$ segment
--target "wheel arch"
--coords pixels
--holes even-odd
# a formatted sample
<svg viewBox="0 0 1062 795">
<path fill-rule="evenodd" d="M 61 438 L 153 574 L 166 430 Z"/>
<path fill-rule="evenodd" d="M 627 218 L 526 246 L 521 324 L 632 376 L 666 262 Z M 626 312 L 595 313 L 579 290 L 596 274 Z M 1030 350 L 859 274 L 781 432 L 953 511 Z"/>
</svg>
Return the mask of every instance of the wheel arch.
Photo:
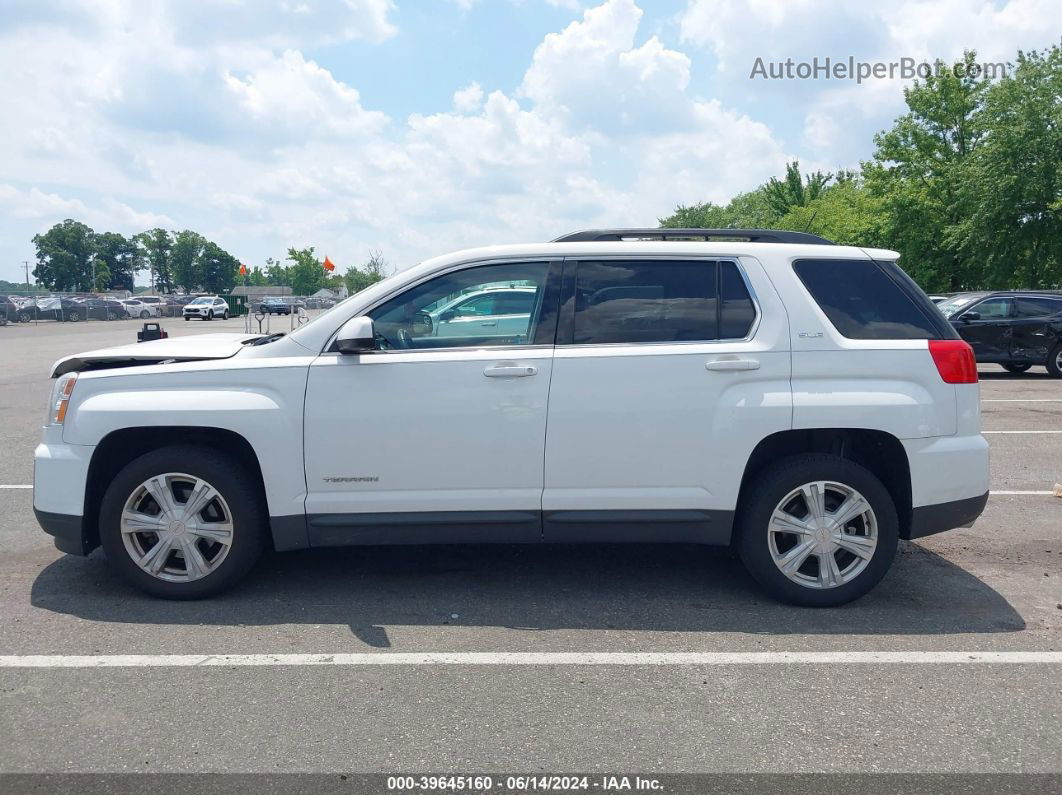
<svg viewBox="0 0 1062 795">
<path fill-rule="evenodd" d="M 906 451 L 897 437 L 884 431 L 858 428 L 816 428 L 780 431 L 763 438 L 753 450 L 748 460 L 742 477 L 736 511 L 741 512 L 746 491 L 758 473 L 767 466 L 784 457 L 806 453 L 820 453 L 834 455 L 850 460 L 866 468 L 878 478 L 889 492 L 896 507 L 901 538 L 909 539 L 912 516 L 912 494 L 910 465 Z"/>
<path fill-rule="evenodd" d="M 104 436 L 94 450 L 89 466 L 85 493 L 83 533 L 88 550 L 99 545 L 99 514 L 103 495 L 116 474 L 130 462 L 147 452 L 171 445 L 195 445 L 213 449 L 236 460 L 252 477 L 260 491 L 262 502 L 266 504 L 264 483 L 260 461 L 252 446 L 243 436 L 229 429 L 203 426 L 142 426 L 115 430 Z"/>
</svg>

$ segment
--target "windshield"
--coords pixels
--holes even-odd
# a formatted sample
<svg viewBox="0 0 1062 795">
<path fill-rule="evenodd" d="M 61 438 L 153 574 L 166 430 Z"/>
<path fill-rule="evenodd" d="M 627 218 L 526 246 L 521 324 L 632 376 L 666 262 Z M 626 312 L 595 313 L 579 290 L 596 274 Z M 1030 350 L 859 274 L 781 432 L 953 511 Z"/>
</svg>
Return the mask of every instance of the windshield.
<svg viewBox="0 0 1062 795">
<path fill-rule="evenodd" d="M 971 304 L 983 297 L 984 294 L 964 294 L 954 296 L 943 301 L 937 304 L 938 309 L 949 319 Z"/>
<path fill-rule="evenodd" d="M 213 299 L 209 297 L 199 297 L 190 302 L 190 303 L 194 305 L 203 304 L 207 304 L 212 303 Z"/>
</svg>

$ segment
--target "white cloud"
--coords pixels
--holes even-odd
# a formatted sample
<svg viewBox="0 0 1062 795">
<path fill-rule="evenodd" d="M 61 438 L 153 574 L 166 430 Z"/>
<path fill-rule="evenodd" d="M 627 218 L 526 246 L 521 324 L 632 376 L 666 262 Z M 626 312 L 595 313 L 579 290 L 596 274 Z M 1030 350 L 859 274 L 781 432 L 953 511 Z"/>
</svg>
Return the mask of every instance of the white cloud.
<svg viewBox="0 0 1062 795">
<path fill-rule="evenodd" d="M 482 106 L 484 97 L 484 93 L 482 88 L 478 82 L 473 82 L 464 88 L 460 89 L 453 94 L 453 105 L 456 112 L 463 113 L 471 113 L 479 110 Z"/>
</svg>

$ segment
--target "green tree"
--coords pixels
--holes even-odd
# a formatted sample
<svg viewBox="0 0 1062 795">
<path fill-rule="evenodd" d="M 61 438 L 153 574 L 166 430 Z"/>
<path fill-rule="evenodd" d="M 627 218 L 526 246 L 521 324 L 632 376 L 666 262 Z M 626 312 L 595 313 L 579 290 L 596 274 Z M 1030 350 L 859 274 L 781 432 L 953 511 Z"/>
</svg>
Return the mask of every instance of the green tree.
<svg viewBox="0 0 1062 795">
<path fill-rule="evenodd" d="M 171 268 L 170 258 L 173 242 L 168 231 L 160 228 L 155 228 L 136 235 L 135 239 L 151 271 L 151 284 L 164 294 L 174 292 L 175 284 Z"/>
<path fill-rule="evenodd" d="M 134 290 L 134 276 L 144 268 L 142 255 L 134 240 L 118 233 L 106 232 L 94 235 L 94 248 L 96 283 L 97 289 L 115 289 Z"/>
<path fill-rule="evenodd" d="M 881 199 L 875 196 L 863 185 L 862 180 L 847 174 L 845 178 L 828 187 L 805 206 L 795 206 L 778 221 L 777 228 L 811 232 L 843 245 L 887 247 L 888 241 L 885 235 Z"/>
<path fill-rule="evenodd" d="M 96 236 L 92 229 L 82 222 L 67 219 L 54 225 L 45 233 L 36 235 L 31 239 L 36 248 L 37 264 L 33 272 L 34 277 L 48 289 L 63 291 L 84 291 L 92 288 L 93 263 Z"/>
<path fill-rule="evenodd" d="M 392 271 L 391 266 L 379 250 L 370 250 L 368 259 L 362 267 L 352 266 L 348 268 L 342 279 L 348 290 L 352 294 L 360 291 L 371 285 L 376 283 L 387 277 Z"/>
<path fill-rule="evenodd" d="M 203 281 L 203 272 L 201 258 L 207 241 L 202 235 L 190 230 L 184 230 L 173 235 L 172 247 L 170 253 L 170 269 L 174 283 L 186 292 L 193 292 Z"/>
<path fill-rule="evenodd" d="M 891 246 L 901 253 L 905 267 L 925 287 L 936 290 L 958 290 L 983 284 L 985 278 L 983 258 L 963 256 L 957 237 L 959 226 L 970 210 L 964 200 L 963 181 L 968 159 L 983 139 L 984 129 L 979 117 L 990 82 L 974 75 L 975 53 L 967 51 L 961 74 L 948 67 L 903 91 L 909 112 L 898 118 L 892 128 L 875 136 L 876 149 L 872 163 L 864 164 L 864 175 L 872 192 L 883 200 L 886 222 L 885 235 Z"/>
<path fill-rule="evenodd" d="M 805 207 L 823 194 L 833 175 L 814 172 L 802 177 L 797 160 L 786 164 L 786 173 L 782 179 L 772 178 L 763 187 L 765 198 L 775 217 L 782 218 L 795 207 Z"/>
<path fill-rule="evenodd" d="M 265 274 L 268 286 L 291 286 L 291 276 L 290 269 L 277 259 L 271 257 L 266 259 L 266 263 Z"/>
<path fill-rule="evenodd" d="M 989 87 L 977 121 L 982 141 L 964 162 L 958 202 L 965 210 L 962 220 L 955 223 L 950 239 L 966 262 L 983 262 L 985 278 L 979 286 L 998 288 L 1045 288 L 1062 286 L 1062 73 L 1062 47 L 1056 45 L 1040 53 L 1019 53 L 1013 73 Z"/>
<path fill-rule="evenodd" d="M 315 292 L 323 286 L 326 273 L 323 268 L 321 261 L 317 259 L 314 253 L 314 246 L 298 249 L 292 247 L 288 249 L 287 260 L 295 263 L 288 268 L 288 274 L 294 295 L 306 296 Z"/>
<path fill-rule="evenodd" d="M 199 272 L 200 286 L 209 293 L 227 293 L 231 291 L 238 278 L 239 261 L 233 256 L 216 244 L 210 241 L 206 241 L 199 256 L 197 268 Z"/>
<path fill-rule="evenodd" d="M 249 270 L 246 276 L 246 284 L 254 286 L 264 286 L 269 284 L 266 274 L 260 267 L 256 266 Z"/>
</svg>

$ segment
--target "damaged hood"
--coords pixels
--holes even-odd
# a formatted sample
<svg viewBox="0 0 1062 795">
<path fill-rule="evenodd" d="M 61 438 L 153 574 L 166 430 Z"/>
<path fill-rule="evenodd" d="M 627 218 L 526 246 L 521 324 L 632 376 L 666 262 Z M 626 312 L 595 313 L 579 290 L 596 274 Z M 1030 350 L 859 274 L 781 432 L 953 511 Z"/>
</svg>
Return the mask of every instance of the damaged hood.
<svg viewBox="0 0 1062 795">
<path fill-rule="evenodd" d="M 244 345 L 262 335 L 216 333 L 185 336 L 144 342 L 80 353 L 62 358 L 54 364 L 51 375 L 55 377 L 71 372 L 160 363 L 171 361 L 181 362 L 230 358 L 240 351 Z"/>
</svg>

